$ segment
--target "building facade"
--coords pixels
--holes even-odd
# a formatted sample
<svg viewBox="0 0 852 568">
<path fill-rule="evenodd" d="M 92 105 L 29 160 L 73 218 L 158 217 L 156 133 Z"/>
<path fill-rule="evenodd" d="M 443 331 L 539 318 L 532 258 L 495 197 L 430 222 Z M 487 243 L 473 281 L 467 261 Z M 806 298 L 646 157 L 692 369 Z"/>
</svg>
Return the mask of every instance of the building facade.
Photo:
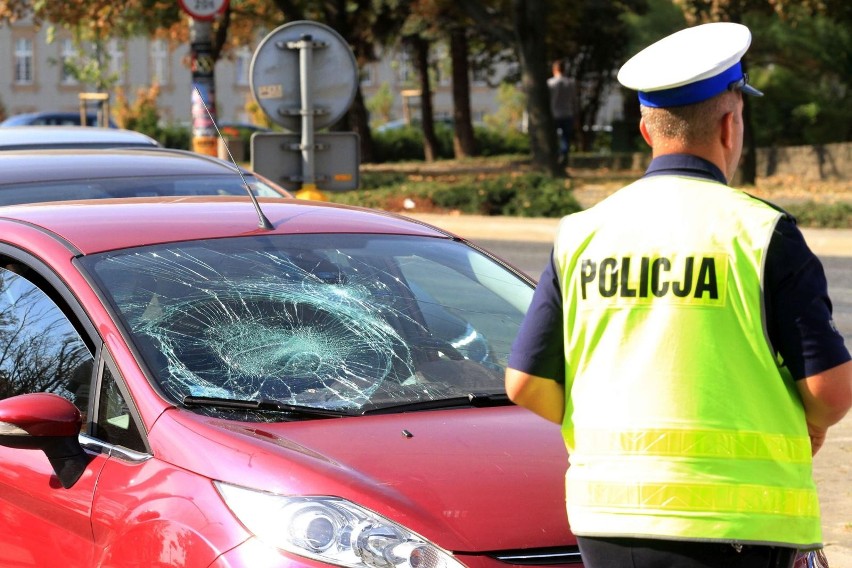
<svg viewBox="0 0 852 568">
<path fill-rule="evenodd" d="M 57 29 L 51 40 L 46 27 L 37 28 L 24 21 L 7 26 L 0 26 L 0 101 L 7 116 L 34 111 L 80 111 L 80 93 L 92 91 L 92 87 L 79 82 L 64 63 L 79 60 L 79 49 L 67 31 Z M 165 123 L 189 124 L 191 120 L 191 72 L 188 65 L 190 54 L 189 45 L 173 45 L 164 40 L 133 38 L 110 40 L 103 48 L 105 52 L 101 57 L 116 87 L 122 89 L 132 102 L 139 89 L 146 89 L 156 82 L 160 88 L 158 103 L 161 120 Z M 416 90 L 417 79 L 413 61 L 404 49 L 390 50 L 382 60 L 360 69 L 362 92 L 367 102 L 381 91 L 392 93 L 392 103 L 385 117 L 373 116 L 373 122 L 398 119 L 409 121 L 419 115 L 419 94 Z M 217 62 L 215 69 L 216 109 L 219 121 L 251 122 L 247 106 L 253 99 L 249 83 L 250 64 L 256 46 L 246 46 L 229 53 Z M 434 54 L 433 106 L 436 119 L 451 117 L 453 109 L 448 59 L 445 48 L 438 46 Z M 482 122 L 485 116 L 497 110 L 496 89 L 474 76 L 471 83 L 471 109 L 474 122 Z"/>
</svg>

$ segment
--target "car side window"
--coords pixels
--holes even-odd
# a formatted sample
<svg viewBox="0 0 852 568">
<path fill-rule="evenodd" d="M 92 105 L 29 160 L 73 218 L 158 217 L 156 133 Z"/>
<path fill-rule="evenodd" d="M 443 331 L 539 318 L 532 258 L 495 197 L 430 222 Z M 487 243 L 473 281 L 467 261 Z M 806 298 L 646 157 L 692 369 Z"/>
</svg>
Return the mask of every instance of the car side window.
<svg viewBox="0 0 852 568">
<path fill-rule="evenodd" d="M 38 284 L 39 276 L 21 264 L 6 261 L 0 269 L 0 399 L 28 393 L 45 392 L 58 394 L 76 405 L 86 419 L 88 409 L 93 365 L 93 355 L 67 316 Z"/>
<path fill-rule="evenodd" d="M 120 389 L 110 368 L 104 365 L 98 401 L 98 409 L 95 436 L 100 439 L 110 444 L 121 446 L 140 452 L 146 452 L 145 444 L 136 422 L 131 415 L 130 409 L 123 394 Z"/>
</svg>

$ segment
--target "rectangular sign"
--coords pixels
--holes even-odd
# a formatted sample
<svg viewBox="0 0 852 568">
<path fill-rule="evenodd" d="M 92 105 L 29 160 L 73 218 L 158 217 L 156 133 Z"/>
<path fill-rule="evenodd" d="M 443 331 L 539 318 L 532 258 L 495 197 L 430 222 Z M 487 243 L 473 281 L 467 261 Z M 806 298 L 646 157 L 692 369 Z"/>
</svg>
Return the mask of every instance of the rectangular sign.
<svg viewBox="0 0 852 568">
<path fill-rule="evenodd" d="M 315 185 L 320 191 L 344 191 L 357 189 L 359 185 L 360 147 L 358 135 L 352 132 L 334 132 L 330 133 L 315 133 L 313 155 Z M 304 161 L 300 147 L 301 135 L 280 133 L 254 133 L 251 138 L 251 169 L 291 192 L 295 192 L 302 188 L 304 180 Z"/>
</svg>

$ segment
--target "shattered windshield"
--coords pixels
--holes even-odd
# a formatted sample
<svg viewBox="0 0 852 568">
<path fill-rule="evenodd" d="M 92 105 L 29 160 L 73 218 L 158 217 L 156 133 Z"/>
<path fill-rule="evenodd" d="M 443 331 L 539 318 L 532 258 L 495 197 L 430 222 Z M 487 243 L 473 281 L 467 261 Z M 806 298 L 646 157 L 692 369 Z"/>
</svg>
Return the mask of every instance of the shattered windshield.
<svg viewBox="0 0 852 568">
<path fill-rule="evenodd" d="M 452 240 L 392 235 L 308 235 L 263 236 L 167 244 L 90 256 L 82 259 L 112 301 L 159 388 L 178 403 L 199 399 L 266 402 L 337 411 L 348 414 L 426 401 L 503 393 L 503 374 L 509 349 L 532 295 L 532 287 L 520 277 L 470 247 Z M 226 412 L 220 407 L 204 412 Z"/>
</svg>

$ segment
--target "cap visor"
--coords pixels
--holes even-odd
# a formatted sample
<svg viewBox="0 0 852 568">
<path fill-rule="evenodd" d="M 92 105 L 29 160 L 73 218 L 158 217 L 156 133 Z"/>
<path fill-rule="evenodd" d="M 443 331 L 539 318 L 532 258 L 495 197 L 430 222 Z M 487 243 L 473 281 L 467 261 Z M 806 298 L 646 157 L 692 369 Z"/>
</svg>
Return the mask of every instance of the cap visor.
<svg viewBox="0 0 852 568">
<path fill-rule="evenodd" d="M 765 94 L 759 90 L 748 84 L 745 84 L 739 89 L 744 93 L 751 96 L 755 96 L 760 97 Z"/>
</svg>

